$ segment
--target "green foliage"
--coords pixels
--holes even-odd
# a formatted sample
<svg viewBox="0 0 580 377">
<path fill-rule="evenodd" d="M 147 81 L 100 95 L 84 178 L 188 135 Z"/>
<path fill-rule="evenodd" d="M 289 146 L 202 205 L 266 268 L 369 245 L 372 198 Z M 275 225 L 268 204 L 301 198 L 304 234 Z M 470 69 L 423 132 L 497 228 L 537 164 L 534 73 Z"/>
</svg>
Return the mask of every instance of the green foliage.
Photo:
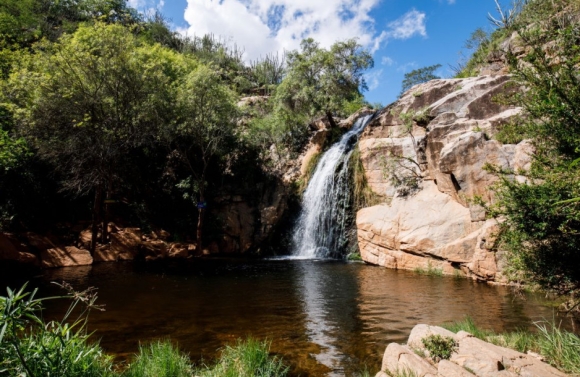
<svg viewBox="0 0 580 377">
<path fill-rule="evenodd" d="M 75 34 L 64 36 L 56 45 L 43 45 L 34 56 L 29 57 L 22 62 L 22 68 L 12 73 L 4 90 L 11 101 L 9 105 L 14 115 L 20 131 L 34 141 L 40 155 L 54 163 L 56 167 L 69 175 L 63 185 L 74 192 L 83 193 L 112 181 L 119 172 L 117 168 L 122 166 L 123 157 L 132 148 L 146 142 L 170 108 L 170 91 L 178 70 L 183 66 L 176 55 L 158 46 L 143 46 L 127 29 L 117 25 L 96 24 L 91 26 L 81 26 Z"/>
<path fill-rule="evenodd" d="M 112 369 L 111 358 L 105 355 L 98 345 L 88 343 L 88 335 L 85 330 L 89 311 L 95 308 L 96 294 L 90 289 L 83 292 L 71 292 L 72 303 L 64 318 L 60 322 L 54 321 L 44 323 L 39 315 L 43 299 L 35 299 L 36 290 L 30 293 L 26 291 L 26 284 L 16 292 L 8 288 L 6 297 L 0 297 L 0 374 L 10 376 L 22 376 L 35 377 L 56 375 L 66 377 L 71 376 L 93 377 L 112 376 Z M 84 306 L 76 319 L 71 317 L 76 307 Z"/>
<path fill-rule="evenodd" d="M 401 96 L 407 91 L 414 86 L 432 80 L 436 79 L 440 79 L 441 77 L 435 75 L 434 73 L 437 69 L 441 68 L 441 64 L 438 64 L 420 68 L 419 68 L 405 74 L 400 95 Z"/>
<path fill-rule="evenodd" d="M 269 151 L 271 146 L 275 147 L 274 153 L 276 159 L 280 159 L 284 156 L 291 158 L 296 158 L 305 146 L 309 138 L 308 119 L 304 114 L 293 112 L 283 108 L 279 108 L 274 111 L 259 115 L 250 120 L 247 131 L 244 135 L 246 142 L 260 151 L 264 160 L 268 160 L 271 156 Z"/>
<path fill-rule="evenodd" d="M 520 119 L 517 118 L 507 123 L 502 125 L 497 134 L 494 135 L 494 138 L 504 144 L 517 144 L 527 138 L 529 133 L 525 130 L 526 124 Z"/>
<path fill-rule="evenodd" d="M 141 17 L 137 11 L 127 6 L 126 0 L 63 0 L 59 1 L 45 0 L 4 0 L 0 6 L 0 45 L 11 46 L 30 47 L 33 43 L 45 38 L 51 41 L 55 41 L 64 33 L 73 33 L 81 22 L 96 21 L 126 25 L 136 25 L 142 22 Z"/>
<path fill-rule="evenodd" d="M 482 340 L 504 347 L 511 348 L 523 353 L 529 351 L 533 351 L 538 353 L 545 357 L 547 362 L 559 369 L 567 373 L 577 374 L 580 373 L 580 337 L 570 332 L 561 329 L 553 323 L 541 322 L 534 323 L 538 331 L 534 333 L 521 330 L 502 334 L 498 334 L 490 330 L 486 330 L 479 327 L 475 324 L 472 318 L 466 317 L 464 320 L 449 324 L 445 324 L 442 326 L 453 332 L 465 331 Z"/>
<path fill-rule="evenodd" d="M 300 51 L 290 51 L 287 56 L 287 72 L 286 76 L 276 91 L 275 102 L 277 107 L 285 107 L 293 111 L 306 114 L 312 119 L 317 116 L 333 114 L 342 110 L 345 101 L 352 101 L 360 97 L 360 92 L 366 89 L 366 85 L 363 75 L 364 71 L 373 66 L 373 61 L 369 52 L 365 50 L 354 40 L 334 43 L 329 50 L 322 49 L 313 39 L 302 40 Z"/>
<path fill-rule="evenodd" d="M 145 346 L 139 345 L 139 353 L 129 365 L 129 367 L 122 373 L 122 377 L 192 377 L 192 367 L 188 357 L 182 353 L 168 341 L 156 341 Z"/>
<path fill-rule="evenodd" d="M 239 340 L 235 346 L 227 346 L 223 349 L 220 357 L 217 363 L 212 366 L 206 366 L 195 371 L 195 375 L 201 377 L 283 377 L 287 375 L 288 369 L 278 357 L 269 357 L 269 351 L 270 345 L 267 341 L 261 342 L 253 339 L 249 339 L 243 342 Z"/>
<path fill-rule="evenodd" d="M 441 360 L 448 360 L 456 349 L 457 345 L 453 338 L 449 337 L 444 337 L 437 334 L 433 334 L 421 339 L 422 343 L 429 352 L 431 358 L 437 362 Z"/>
<path fill-rule="evenodd" d="M 473 77 L 479 75 L 479 68 L 486 64 L 489 56 L 501 54 L 500 45 L 509 35 L 509 31 L 501 28 L 495 30 L 489 35 L 481 29 L 476 29 L 472 34 L 465 44 L 467 51 L 471 55 L 467 61 L 461 52 L 462 57 L 457 66 L 451 67 L 455 73 L 455 78 L 460 78 Z"/>
<path fill-rule="evenodd" d="M 425 268 L 418 267 L 413 270 L 416 273 L 423 275 L 440 277 L 443 276 L 443 270 L 440 268 L 433 267 L 431 261 L 427 261 L 427 267 Z"/>
<path fill-rule="evenodd" d="M 526 121 L 521 128 L 524 135 L 532 138 L 535 150 L 531 171 L 518 173 L 526 175 L 526 182 L 514 181 L 510 172 L 495 170 L 503 178 L 496 190 L 498 201 L 494 214 L 503 216 L 506 220 L 502 225 L 501 246 L 510 251 L 508 255 L 513 279 L 523 279 L 563 294 L 580 290 L 580 203 L 572 200 L 580 196 L 580 171 L 574 161 L 580 158 L 580 80 L 578 74 L 580 29 L 575 18 L 568 16 L 578 10 L 578 5 L 571 5 L 568 1 L 561 0 L 552 2 L 531 1 L 512 26 L 518 33 L 520 42 L 527 50 L 524 64 L 515 56 L 508 53 L 508 59 L 516 80 L 529 89 L 516 97 L 516 103 L 524 108 Z M 537 18 L 540 13 L 545 18 Z"/>
<path fill-rule="evenodd" d="M 364 167 L 361 159 L 360 150 L 357 145 L 354 149 L 350 157 L 349 164 L 350 173 L 352 181 L 352 191 L 353 209 L 355 213 L 361 209 L 379 204 L 383 199 L 371 189 L 366 178 Z"/>
<path fill-rule="evenodd" d="M 250 62 L 251 81 L 253 82 L 253 86 L 262 93 L 259 94 L 271 95 L 273 91 L 281 82 L 284 76 L 285 70 L 285 63 L 286 57 L 284 53 L 281 57 L 277 54 L 268 54 L 263 59 Z"/>
<path fill-rule="evenodd" d="M 575 374 L 580 374 L 580 337 L 570 332 L 564 331 L 560 329 L 552 324 L 538 323 L 536 325 L 539 331 L 537 342 L 538 344 L 539 353 L 546 357 L 549 362 L 565 372 Z"/>
<path fill-rule="evenodd" d="M 3 177 L 3 172 L 13 168 L 19 165 L 23 158 L 29 155 L 29 151 L 27 143 L 23 138 L 14 136 L 12 126 L 12 118 L 10 112 L 4 107 L 0 105 L 0 177 Z"/>
<path fill-rule="evenodd" d="M 188 74 L 177 92 L 176 107 L 176 122 L 165 129 L 168 140 L 195 179 L 197 192 L 202 194 L 206 184 L 205 179 L 206 173 L 212 159 L 225 157 L 230 150 L 228 146 L 233 136 L 233 129 L 237 115 L 234 93 L 223 83 L 218 73 L 209 66 L 201 65 Z"/>
<path fill-rule="evenodd" d="M 363 261 L 362 256 L 357 252 L 352 252 L 348 254 L 346 259 L 349 261 Z"/>
</svg>

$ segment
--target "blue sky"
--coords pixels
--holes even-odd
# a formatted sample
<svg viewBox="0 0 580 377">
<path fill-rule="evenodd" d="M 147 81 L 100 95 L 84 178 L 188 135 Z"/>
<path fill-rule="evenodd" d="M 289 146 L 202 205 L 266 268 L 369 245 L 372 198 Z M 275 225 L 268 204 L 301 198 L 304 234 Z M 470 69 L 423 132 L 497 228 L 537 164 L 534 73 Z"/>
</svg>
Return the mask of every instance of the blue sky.
<svg viewBox="0 0 580 377">
<path fill-rule="evenodd" d="M 144 12 L 156 8 L 170 20 L 173 27 L 183 33 L 199 35 L 210 32 L 235 42 L 245 50 L 247 61 L 269 53 L 297 48 L 301 39 L 305 37 L 312 37 L 326 47 L 337 40 L 357 37 L 361 43 L 373 53 L 376 66 L 366 74 L 369 90 L 364 93 L 367 100 L 372 103 L 379 102 L 385 105 L 395 100 L 399 94 L 404 74 L 413 69 L 436 64 L 443 65 L 436 73 L 443 77 L 451 77 L 453 73 L 449 65 L 457 65 L 462 49 L 465 55 L 464 43 L 475 29 L 479 27 L 492 31 L 487 14 L 497 15 L 494 0 L 128 0 L 129 4 Z M 509 0 L 501 0 L 500 4 L 506 8 L 509 4 Z"/>
</svg>

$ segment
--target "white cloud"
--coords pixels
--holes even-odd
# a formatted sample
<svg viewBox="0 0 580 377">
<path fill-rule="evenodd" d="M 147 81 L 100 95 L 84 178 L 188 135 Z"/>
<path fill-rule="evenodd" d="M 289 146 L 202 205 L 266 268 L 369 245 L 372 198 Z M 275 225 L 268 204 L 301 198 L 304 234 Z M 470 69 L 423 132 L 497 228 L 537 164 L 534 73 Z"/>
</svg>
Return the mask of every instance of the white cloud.
<svg viewBox="0 0 580 377">
<path fill-rule="evenodd" d="M 398 68 L 397 66 L 397 71 L 401 72 L 406 73 L 418 67 L 418 64 L 415 62 L 414 61 L 407 63 L 399 66 Z"/>
<path fill-rule="evenodd" d="M 397 39 L 407 39 L 415 35 L 427 36 L 425 21 L 425 13 L 423 13 L 413 9 L 402 17 L 388 24 L 389 29 L 388 34 L 390 38 Z"/>
<path fill-rule="evenodd" d="M 387 56 L 383 56 L 381 60 L 381 64 L 387 66 L 392 66 L 394 64 L 394 60 L 391 58 Z"/>
<path fill-rule="evenodd" d="M 447 0 L 448 4 L 455 4 L 456 0 L 448 0 L 448 2 Z"/>
<path fill-rule="evenodd" d="M 327 0 L 323 1 L 311 0 L 187 0 L 188 4 L 184 17 L 190 26 L 185 32 L 190 35 L 201 35 L 209 33 L 232 40 L 245 49 L 245 58 L 249 60 L 277 51 L 297 49 L 302 39 L 312 37 L 324 47 L 328 47 L 336 41 L 357 38 L 359 43 L 375 52 L 387 39 L 405 39 L 415 35 L 426 35 L 425 14 L 414 10 L 409 12 L 399 19 L 388 24 L 386 30 L 378 34 L 375 28 L 375 21 L 370 15 L 371 10 L 378 5 L 381 0 Z"/>
<path fill-rule="evenodd" d="M 368 86 L 369 91 L 372 91 L 378 88 L 380 84 L 383 72 L 382 68 L 379 70 L 373 71 L 367 74 L 365 74 L 365 80 Z"/>
<path fill-rule="evenodd" d="M 392 39 L 396 39 L 403 40 L 408 39 L 416 35 L 427 36 L 425 20 L 426 16 L 425 13 L 412 9 L 400 18 L 387 24 L 387 29 L 383 31 L 374 41 L 374 44 L 372 48 L 373 53 L 379 49 L 382 43 L 385 43 Z"/>
<path fill-rule="evenodd" d="M 375 37 L 374 22 L 369 13 L 381 0 L 329 0 L 325 1 L 305 0 L 189 0 L 184 17 L 190 26 L 186 33 L 193 35 L 201 35 L 209 33 L 232 39 L 246 50 L 246 59 L 253 59 L 271 52 L 296 49 L 304 38 L 311 37 L 318 41 L 323 47 L 327 47 L 336 41 L 352 38 L 358 38 L 360 43 L 366 46 L 371 45 Z"/>
</svg>

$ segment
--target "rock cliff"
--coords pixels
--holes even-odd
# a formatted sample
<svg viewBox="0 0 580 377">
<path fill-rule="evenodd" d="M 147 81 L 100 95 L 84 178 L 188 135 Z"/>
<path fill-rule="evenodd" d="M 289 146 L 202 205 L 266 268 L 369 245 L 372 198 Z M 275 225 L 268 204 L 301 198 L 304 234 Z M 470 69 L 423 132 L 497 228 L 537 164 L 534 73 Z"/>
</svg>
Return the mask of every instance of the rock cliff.
<svg viewBox="0 0 580 377">
<path fill-rule="evenodd" d="M 519 90 L 506 74 L 462 79 L 435 80 L 413 87 L 396 102 L 385 109 L 367 128 L 361 137 L 359 147 L 367 181 L 371 189 L 383 199 L 383 204 L 363 209 L 358 212 L 356 221 L 358 242 L 362 258 L 367 262 L 389 268 L 435 270 L 448 274 L 460 274 L 487 281 L 502 281 L 502 253 L 494 247 L 498 226 L 497 220 L 487 218 L 484 208 L 476 204 L 481 199 L 492 203 L 494 199 L 490 186 L 499 179 L 484 168 L 488 164 L 515 171 L 529 168 L 533 150 L 526 140 L 516 145 L 503 144 L 493 138 L 503 126 L 521 113 L 521 109 L 502 104 L 501 96 Z"/>
</svg>

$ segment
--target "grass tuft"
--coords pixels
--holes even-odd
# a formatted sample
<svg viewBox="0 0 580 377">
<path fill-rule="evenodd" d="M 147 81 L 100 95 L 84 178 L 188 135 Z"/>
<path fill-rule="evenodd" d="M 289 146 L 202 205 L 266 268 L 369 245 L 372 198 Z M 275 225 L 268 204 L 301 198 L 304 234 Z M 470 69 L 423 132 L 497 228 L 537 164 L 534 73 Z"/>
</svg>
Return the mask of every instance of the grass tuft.
<svg viewBox="0 0 580 377">
<path fill-rule="evenodd" d="M 160 340 L 144 346 L 140 345 L 138 354 L 128 368 L 122 375 L 124 377 L 192 377 L 192 368 L 188 357 L 180 352 L 177 348 L 172 345 L 170 341 L 162 341 Z"/>
<path fill-rule="evenodd" d="M 468 332 L 478 338 L 496 345 L 517 350 L 524 353 L 528 351 L 532 351 L 538 353 L 544 357 L 548 363 L 564 372 L 572 374 L 580 374 L 580 337 L 570 332 L 561 329 L 553 323 L 543 322 L 539 322 L 535 323 L 537 329 L 536 333 L 520 330 L 502 334 L 498 334 L 490 330 L 479 328 L 469 316 L 463 320 L 442 326 L 453 332 L 464 331 Z"/>
<path fill-rule="evenodd" d="M 250 338 L 245 341 L 238 340 L 234 346 L 226 346 L 216 364 L 212 366 L 204 366 L 195 370 L 195 376 L 202 377 L 283 377 L 287 375 L 288 369 L 279 357 L 270 357 L 269 353 L 270 343 L 266 341 L 261 342 Z"/>
<path fill-rule="evenodd" d="M 426 269 L 419 267 L 418 267 L 413 270 L 415 273 L 423 275 L 440 277 L 443 276 L 443 269 L 434 267 L 433 266 L 429 260 L 427 263 L 427 267 Z"/>
</svg>

